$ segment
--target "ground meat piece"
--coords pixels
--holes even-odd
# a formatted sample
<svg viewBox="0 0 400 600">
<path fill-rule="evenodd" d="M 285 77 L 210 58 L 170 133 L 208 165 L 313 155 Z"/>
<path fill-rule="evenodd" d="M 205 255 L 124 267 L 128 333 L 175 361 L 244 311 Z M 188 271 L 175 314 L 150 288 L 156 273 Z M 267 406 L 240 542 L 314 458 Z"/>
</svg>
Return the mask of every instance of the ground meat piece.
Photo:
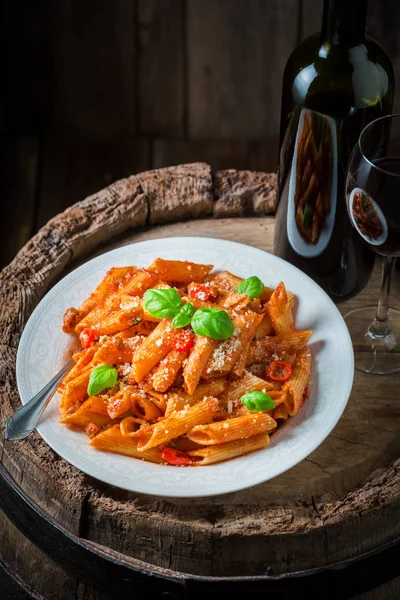
<svg viewBox="0 0 400 600">
<path fill-rule="evenodd" d="M 94 437 L 99 433 L 100 433 L 101 429 L 98 425 L 92 422 L 91 422 L 85 427 L 85 431 L 89 438 L 91 439 Z"/>
<path fill-rule="evenodd" d="M 68 308 L 64 314 L 63 319 L 63 323 L 62 328 L 65 333 L 71 333 L 71 332 L 75 327 L 78 321 L 79 317 L 79 311 L 73 307 L 69 308 Z"/>
</svg>

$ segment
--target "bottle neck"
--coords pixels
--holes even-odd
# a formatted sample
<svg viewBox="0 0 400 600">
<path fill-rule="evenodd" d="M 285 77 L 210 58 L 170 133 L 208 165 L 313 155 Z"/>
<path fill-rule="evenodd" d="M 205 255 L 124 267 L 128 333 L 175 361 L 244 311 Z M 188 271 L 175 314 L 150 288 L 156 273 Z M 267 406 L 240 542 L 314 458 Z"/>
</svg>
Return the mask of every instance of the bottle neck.
<svg viewBox="0 0 400 600">
<path fill-rule="evenodd" d="M 333 46 L 343 45 L 349 47 L 359 44 L 365 37 L 366 18 L 367 6 L 367 0 L 324 0 L 324 5 L 321 38 L 321 42 L 330 44 Z"/>
</svg>

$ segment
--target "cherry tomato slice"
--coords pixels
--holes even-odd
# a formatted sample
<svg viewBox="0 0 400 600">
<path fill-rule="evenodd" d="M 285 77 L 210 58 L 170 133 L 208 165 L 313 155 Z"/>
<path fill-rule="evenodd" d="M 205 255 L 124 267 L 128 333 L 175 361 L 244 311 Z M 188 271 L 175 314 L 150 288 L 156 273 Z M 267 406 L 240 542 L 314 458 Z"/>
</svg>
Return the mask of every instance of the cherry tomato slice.
<svg viewBox="0 0 400 600">
<path fill-rule="evenodd" d="M 159 453 L 162 459 L 170 464 L 180 466 L 185 466 L 191 463 L 190 459 L 187 457 L 186 453 L 172 448 L 167 447 Z"/>
<path fill-rule="evenodd" d="M 208 284 L 199 284 L 192 287 L 189 292 L 189 296 L 192 298 L 195 298 L 202 301 L 208 301 L 215 298 L 215 293 Z"/>
<path fill-rule="evenodd" d="M 178 352 L 187 352 L 193 347 L 194 343 L 194 336 L 192 332 L 186 329 L 182 329 L 176 333 L 172 342 L 172 348 Z"/>
<path fill-rule="evenodd" d="M 95 338 L 95 332 L 90 328 L 84 328 L 80 334 L 80 339 L 82 347 L 86 349 L 90 347 Z"/>
<path fill-rule="evenodd" d="M 292 373 L 292 368 L 289 362 L 281 361 L 272 361 L 267 368 L 266 373 L 268 378 L 274 381 L 282 382 L 287 381 L 291 377 Z"/>
</svg>

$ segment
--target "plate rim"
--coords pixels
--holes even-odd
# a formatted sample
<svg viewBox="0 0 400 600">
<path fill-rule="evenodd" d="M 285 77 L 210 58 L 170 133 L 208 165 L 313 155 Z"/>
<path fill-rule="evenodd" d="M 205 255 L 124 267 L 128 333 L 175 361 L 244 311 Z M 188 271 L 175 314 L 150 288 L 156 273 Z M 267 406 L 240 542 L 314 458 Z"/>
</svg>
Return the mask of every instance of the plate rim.
<svg viewBox="0 0 400 600">
<path fill-rule="evenodd" d="M 134 489 L 130 486 L 124 486 L 111 481 L 107 474 L 101 479 L 73 459 L 64 457 L 49 442 L 40 430 L 42 424 L 38 425 L 37 430 L 40 436 L 50 448 L 75 468 L 101 482 L 135 493 L 140 493 L 155 497 L 196 498 L 219 496 L 250 488 L 270 480 L 281 475 L 294 467 L 305 459 L 323 443 L 337 424 L 342 415 L 349 401 L 354 380 L 354 354 L 350 334 L 343 318 L 337 307 L 328 295 L 317 283 L 295 266 L 281 258 L 263 249 L 236 241 L 204 236 L 174 236 L 166 238 L 157 238 L 129 243 L 103 252 L 99 255 L 87 260 L 60 279 L 45 293 L 31 313 L 25 324 L 19 341 L 16 362 L 16 375 L 18 391 L 23 404 L 22 396 L 20 387 L 22 379 L 21 375 L 23 367 L 22 362 L 22 350 L 28 342 L 30 331 L 33 327 L 33 317 L 51 298 L 61 283 L 73 278 L 80 270 L 87 269 L 90 264 L 101 263 L 105 256 L 120 252 L 124 249 L 141 246 L 146 248 L 170 241 L 177 243 L 192 242 L 213 244 L 231 245 L 266 255 L 276 261 L 298 272 L 299 276 L 304 279 L 323 295 L 335 315 L 343 325 L 342 330 L 347 342 L 347 348 L 352 351 L 348 353 L 350 360 L 348 367 L 348 378 L 342 394 L 344 399 L 341 412 L 330 422 L 328 430 L 322 439 L 308 445 L 307 454 L 298 454 L 281 472 L 270 476 L 260 475 L 244 485 L 238 485 L 238 479 L 226 483 L 223 491 L 206 491 L 199 494 L 189 488 L 177 491 L 166 490 L 166 493 L 157 492 L 150 490 Z M 163 465 L 166 475 L 168 470 L 175 472 L 177 468 Z M 205 465 L 203 469 L 211 469 L 216 466 L 225 464 L 216 462 L 216 465 Z M 252 453 L 256 455 L 267 450 L 263 449 Z M 316 370 L 315 360 L 313 355 L 313 365 Z M 150 467 L 160 466 L 149 463 Z M 131 457 L 123 457 L 130 461 Z"/>
</svg>

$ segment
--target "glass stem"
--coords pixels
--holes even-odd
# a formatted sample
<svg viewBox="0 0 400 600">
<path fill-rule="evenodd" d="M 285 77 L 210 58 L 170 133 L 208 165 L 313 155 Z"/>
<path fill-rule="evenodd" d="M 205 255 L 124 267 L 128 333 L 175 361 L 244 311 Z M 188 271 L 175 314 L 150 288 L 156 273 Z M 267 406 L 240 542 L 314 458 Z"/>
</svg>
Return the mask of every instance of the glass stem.
<svg viewBox="0 0 400 600">
<path fill-rule="evenodd" d="M 382 256 L 382 273 L 380 293 L 376 315 L 369 329 L 369 334 L 375 337 L 386 337 L 390 335 L 389 316 L 389 299 L 391 283 L 396 260 L 396 257 Z"/>
</svg>

